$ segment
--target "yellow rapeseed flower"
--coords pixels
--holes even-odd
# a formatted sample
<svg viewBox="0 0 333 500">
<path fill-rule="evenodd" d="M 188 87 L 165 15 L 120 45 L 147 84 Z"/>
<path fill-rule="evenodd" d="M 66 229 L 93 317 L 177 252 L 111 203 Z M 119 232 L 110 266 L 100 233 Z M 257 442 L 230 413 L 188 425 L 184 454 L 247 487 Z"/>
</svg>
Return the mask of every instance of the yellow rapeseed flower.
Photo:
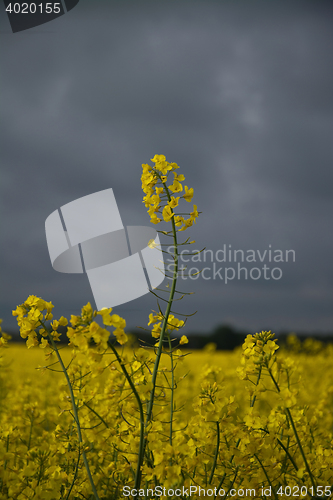
<svg viewBox="0 0 333 500">
<path fill-rule="evenodd" d="M 174 215 L 173 211 L 172 210 L 169 205 L 166 205 L 163 209 L 162 215 L 165 222 L 169 222 Z"/>
<path fill-rule="evenodd" d="M 169 186 L 168 185 L 169 190 L 173 192 L 174 193 L 181 192 L 183 190 L 183 186 L 182 185 L 178 180 L 174 180 L 173 184 Z"/>
<path fill-rule="evenodd" d="M 194 192 L 193 188 L 191 188 L 189 189 L 186 185 L 185 188 L 185 192 L 183 196 L 183 197 L 187 202 L 191 202 L 191 201 L 193 197 Z"/>
</svg>

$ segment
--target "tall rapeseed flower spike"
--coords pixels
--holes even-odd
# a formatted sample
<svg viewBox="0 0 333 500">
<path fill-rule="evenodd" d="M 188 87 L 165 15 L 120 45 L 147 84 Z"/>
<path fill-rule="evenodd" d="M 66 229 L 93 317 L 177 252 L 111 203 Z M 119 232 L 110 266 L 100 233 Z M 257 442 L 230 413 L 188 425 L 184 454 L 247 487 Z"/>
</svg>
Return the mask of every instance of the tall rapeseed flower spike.
<svg viewBox="0 0 333 500">
<path fill-rule="evenodd" d="M 180 167 L 175 163 L 169 163 L 166 159 L 165 155 L 156 155 L 150 160 L 154 163 L 154 167 L 147 164 L 142 164 L 142 176 L 141 174 L 142 188 L 144 193 L 143 202 L 148 209 L 147 211 L 150 216 L 151 223 L 156 225 L 163 221 L 168 223 L 173 218 L 178 231 L 184 231 L 195 223 L 199 214 L 195 205 L 187 220 L 183 217 L 175 213 L 174 210 L 179 204 L 180 196 L 176 197 L 172 194 L 184 192 L 182 181 L 185 181 L 185 175 L 174 172 Z M 185 187 L 185 193 L 181 196 L 186 202 L 191 202 L 193 195 L 193 188 Z M 171 172 L 173 175 L 173 180 L 171 184 L 167 186 L 168 177 Z"/>
</svg>

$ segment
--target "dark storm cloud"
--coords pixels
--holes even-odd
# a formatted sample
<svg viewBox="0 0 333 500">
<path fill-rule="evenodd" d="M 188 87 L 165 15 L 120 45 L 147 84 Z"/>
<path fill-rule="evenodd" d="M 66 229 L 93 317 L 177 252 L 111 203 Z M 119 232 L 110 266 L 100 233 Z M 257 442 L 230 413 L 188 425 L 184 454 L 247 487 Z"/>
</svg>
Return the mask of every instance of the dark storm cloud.
<svg viewBox="0 0 333 500">
<path fill-rule="evenodd" d="M 10 310 L 32 293 L 53 301 L 60 313 L 69 314 L 93 298 L 86 277 L 56 273 L 51 266 L 46 246 L 44 225 L 46 217 L 58 207 L 82 196 L 110 187 L 114 190 L 124 224 L 147 224 L 148 220 L 142 201 L 140 181 L 141 165 L 158 153 L 181 165 L 189 185 L 195 188 L 194 201 L 203 212 L 192 232 L 198 249 L 205 246 L 215 251 L 227 244 L 240 249 L 296 249 L 296 263 L 284 263 L 282 280 L 235 280 L 226 284 L 221 279 L 188 281 L 179 285 L 197 292 L 184 303 L 185 312 L 199 311 L 195 321 L 190 319 L 188 328 L 208 330 L 222 321 L 249 329 L 332 330 L 332 232 L 331 225 L 333 68 L 330 61 L 332 50 L 332 5 L 328 2 L 174 2 L 91 2 L 82 0 L 75 10 L 43 27 L 9 36 L 2 19 L 2 153 L 1 157 L 2 221 L 2 318 L 11 326 Z M 151 297 L 145 297 L 121 307 L 130 325 L 145 324 L 147 313 L 156 304 Z"/>
</svg>

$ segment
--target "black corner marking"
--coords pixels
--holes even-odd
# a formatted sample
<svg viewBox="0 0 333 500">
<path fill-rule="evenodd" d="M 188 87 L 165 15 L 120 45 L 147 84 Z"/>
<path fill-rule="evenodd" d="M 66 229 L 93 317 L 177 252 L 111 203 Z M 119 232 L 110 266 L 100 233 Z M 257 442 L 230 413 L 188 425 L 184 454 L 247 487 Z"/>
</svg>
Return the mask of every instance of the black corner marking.
<svg viewBox="0 0 333 500">
<path fill-rule="evenodd" d="M 14 1 L 4 0 L 5 9 L 12 29 L 12 32 L 15 33 L 29 29 L 49 22 L 65 14 L 63 0 L 55 0 L 51 1 L 47 0 L 30 0 L 26 1 L 22 0 L 18 0 Z M 79 0 L 65 0 L 65 6 L 68 11 L 74 8 L 79 2 Z"/>
<path fill-rule="evenodd" d="M 65 2 L 66 7 L 67 11 L 68 11 L 74 8 L 79 2 L 79 0 L 64 0 Z"/>
</svg>

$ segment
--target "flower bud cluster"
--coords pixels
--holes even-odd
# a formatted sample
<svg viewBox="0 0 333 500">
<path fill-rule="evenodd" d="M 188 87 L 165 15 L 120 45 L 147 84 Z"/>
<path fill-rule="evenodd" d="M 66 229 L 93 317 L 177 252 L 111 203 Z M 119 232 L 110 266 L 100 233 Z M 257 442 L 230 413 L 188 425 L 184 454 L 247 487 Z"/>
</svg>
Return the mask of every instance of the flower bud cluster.
<svg viewBox="0 0 333 500">
<path fill-rule="evenodd" d="M 39 346 L 43 348 L 48 347 L 48 342 L 47 338 L 49 333 L 45 328 L 44 322 L 52 319 L 53 317 L 52 310 L 54 306 L 51 302 L 47 302 L 40 298 L 33 295 L 30 295 L 24 303 L 20 305 L 11 313 L 17 317 L 17 322 L 20 328 L 20 334 L 22 338 L 27 339 L 26 344 L 28 348 Z M 59 325 L 66 326 L 67 320 L 62 317 L 57 321 L 53 321 L 52 325 L 52 330 L 50 333 L 54 341 L 60 341 L 60 335 L 57 331 Z"/>
<path fill-rule="evenodd" d="M 161 312 L 154 315 L 151 313 L 149 316 L 149 320 L 148 327 L 150 324 L 154 324 L 152 331 L 152 336 L 155 338 L 159 338 L 162 330 L 161 324 L 164 317 Z M 174 330 L 177 331 L 184 326 L 184 321 L 177 318 L 173 315 L 171 313 L 168 317 L 167 323 L 165 331 L 170 332 Z M 181 338 L 181 344 L 187 343 L 187 339 L 185 335 Z"/>
<path fill-rule="evenodd" d="M 143 201 L 148 209 L 148 213 L 151 219 L 151 223 L 158 224 L 163 220 L 168 223 L 173 217 L 175 224 L 181 232 L 193 225 L 199 215 L 196 205 L 193 205 L 193 211 L 189 213 L 189 218 L 187 219 L 180 215 L 174 214 L 174 210 L 178 205 L 181 197 L 188 202 L 191 202 L 193 195 L 193 188 L 181 185 L 185 178 L 183 174 L 178 174 L 174 171 L 180 167 L 175 163 L 168 163 L 164 155 L 156 155 L 151 160 L 155 165 L 153 167 L 148 164 L 142 164 L 143 172 L 141 178 L 142 184 L 142 188 L 145 194 Z M 173 182 L 167 186 L 168 177 L 171 172 L 173 176 Z M 176 197 L 170 194 L 182 193 L 184 191 L 184 195 Z"/>
<path fill-rule="evenodd" d="M 280 347 L 276 343 L 276 339 L 274 339 L 274 335 L 269 331 L 262 331 L 261 333 L 257 333 L 254 335 L 248 334 L 242 346 L 243 350 L 242 365 L 244 366 L 238 369 L 238 373 L 242 379 L 247 379 L 250 374 L 255 374 L 259 371 L 261 366 L 268 364 L 274 355 L 275 351 Z"/>
<path fill-rule="evenodd" d="M 107 349 L 107 344 L 110 334 L 108 330 L 103 328 L 96 322 L 92 320 L 98 314 L 102 316 L 103 325 L 115 327 L 113 333 L 117 340 L 121 345 L 127 342 L 128 339 L 124 331 L 126 325 L 126 321 L 116 314 L 110 315 L 112 308 L 107 309 L 105 308 L 98 312 L 93 310 L 89 302 L 87 305 L 83 307 L 80 316 L 72 315 L 70 320 L 71 326 L 68 327 L 66 333 L 71 345 L 86 350 L 93 345 L 93 350 L 98 351 Z M 68 320 L 62 316 L 59 320 L 54 320 L 50 324 L 50 328 L 46 327 L 45 322 L 52 320 L 53 316 L 51 312 L 54 306 L 51 302 L 47 302 L 41 298 L 31 295 L 24 303 L 20 305 L 11 313 L 17 317 L 17 321 L 20 328 L 20 334 L 22 338 L 27 339 L 26 344 L 28 348 L 38 346 L 42 348 L 51 347 L 48 341 L 51 336 L 53 341 L 59 341 L 61 334 L 58 332 L 59 326 L 68 326 Z"/>
<path fill-rule="evenodd" d="M 82 308 L 81 316 L 76 316 L 72 315 L 70 322 L 72 326 L 68 328 L 67 335 L 73 345 L 82 349 L 88 349 L 93 341 L 95 351 L 103 351 L 107 349 L 108 345 L 108 341 L 110 334 L 109 330 L 101 327 L 93 318 L 98 315 L 102 315 L 102 321 L 105 326 L 113 326 L 114 328 L 113 334 L 121 345 L 125 344 L 128 339 L 124 329 L 126 326 L 126 321 L 117 314 L 110 315 L 112 308 L 102 308 L 101 311 L 93 311 L 91 304 L 88 301 L 88 304 Z"/>
</svg>

